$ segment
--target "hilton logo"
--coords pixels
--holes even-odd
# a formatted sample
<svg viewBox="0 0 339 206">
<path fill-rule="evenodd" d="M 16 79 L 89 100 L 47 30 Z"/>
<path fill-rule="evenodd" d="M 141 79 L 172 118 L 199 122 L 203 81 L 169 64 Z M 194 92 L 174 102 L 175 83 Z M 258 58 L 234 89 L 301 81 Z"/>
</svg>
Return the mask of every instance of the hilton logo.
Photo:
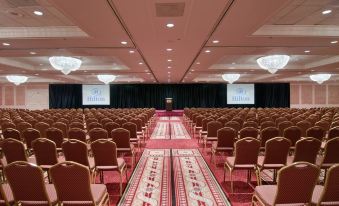
<svg viewBox="0 0 339 206">
<path fill-rule="evenodd" d="M 232 101 L 238 102 L 243 101 L 249 101 L 250 99 L 247 95 L 246 97 L 247 91 L 243 88 L 238 88 L 235 90 L 235 94 L 236 95 L 232 96 Z"/>
<path fill-rule="evenodd" d="M 104 102 L 105 100 L 105 98 L 100 95 L 102 95 L 102 91 L 101 90 L 97 88 L 93 88 L 92 90 L 91 88 L 91 95 L 88 96 L 87 99 L 88 102 L 98 102 L 96 101 Z"/>
</svg>

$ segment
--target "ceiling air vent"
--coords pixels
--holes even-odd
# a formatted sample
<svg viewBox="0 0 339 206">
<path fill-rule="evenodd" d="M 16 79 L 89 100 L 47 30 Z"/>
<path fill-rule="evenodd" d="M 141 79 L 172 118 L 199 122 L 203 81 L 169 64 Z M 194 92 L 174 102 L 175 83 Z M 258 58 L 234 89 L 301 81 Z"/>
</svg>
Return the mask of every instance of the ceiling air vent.
<svg viewBox="0 0 339 206">
<path fill-rule="evenodd" d="M 14 7 L 26 7 L 35 6 L 39 6 L 39 5 L 36 0 L 7 0 L 7 2 L 8 4 L 13 6 Z"/>
<path fill-rule="evenodd" d="M 156 16 L 159 17 L 178 17 L 183 16 L 185 7 L 185 3 L 183 2 L 179 2 L 177 3 L 157 3 L 155 4 L 156 10 Z"/>
</svg>

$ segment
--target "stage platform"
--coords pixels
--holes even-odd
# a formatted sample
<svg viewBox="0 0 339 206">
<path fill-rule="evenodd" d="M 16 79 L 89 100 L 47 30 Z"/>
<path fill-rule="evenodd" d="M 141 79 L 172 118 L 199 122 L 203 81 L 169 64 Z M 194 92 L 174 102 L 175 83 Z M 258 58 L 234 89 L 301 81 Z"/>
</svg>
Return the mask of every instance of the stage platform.
<svg viewBox="0 0 339 206">
<path fill-rule="evenodd" d="M 170 111 L 162 110 L 156 110 L 156 112 L 157 116 L 161 117 L 162 116 L 183 116 L 183 110 L 174 110 Z"/>
</svg>

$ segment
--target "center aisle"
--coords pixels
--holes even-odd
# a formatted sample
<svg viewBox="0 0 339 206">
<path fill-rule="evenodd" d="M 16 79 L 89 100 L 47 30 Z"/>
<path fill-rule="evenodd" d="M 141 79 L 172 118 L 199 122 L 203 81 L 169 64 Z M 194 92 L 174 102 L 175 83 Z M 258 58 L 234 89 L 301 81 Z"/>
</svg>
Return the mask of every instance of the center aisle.
<svg viewBox="0 0 339 206">
<path fill-rule="evenodd" d="M 235 186 L 236 194 L 229 194 L 230 189 L 229 182 L 223 182 L 223 167 L 224 157 L 217 157 L 217 165 L 210 163 L 210 153 L 209 149 L 203 150 L 199 148 L 198 139 L 192 139 L 183 124 L 181 117 L 161 117 L 158 118 L 150 140 L 148 140 L 144 150 L 126 186 L 123 196 L 119 198 L 112 192 L 117 190 L 117 184 L 108 184 L 108 190 L 110 194 L 111 205 L 142 206 L 160 206 L 185 205 L 189 206 L 202 205 L 210 206 L 213 205 L 225 206 L 232 205 L 250 205 L 253 189 L 252 187 L 240 183 L 237 188 Z M 237 174 L 235 171 L 234 181 L 239 183 L 246 181 L 246 174 Z M 113 176 L 105 177 L 105 179 L 109 178 L 112 181 Z"/>
</svg>

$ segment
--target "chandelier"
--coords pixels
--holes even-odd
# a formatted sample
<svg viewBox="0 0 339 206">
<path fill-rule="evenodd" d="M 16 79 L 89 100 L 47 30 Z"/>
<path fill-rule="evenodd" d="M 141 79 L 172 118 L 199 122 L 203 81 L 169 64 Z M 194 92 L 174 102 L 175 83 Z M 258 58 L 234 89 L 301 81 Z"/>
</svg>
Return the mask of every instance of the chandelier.
<svg viewBox="0 0 339 206">
<path fill-rule="evenodd" d="M 116 76 L 114 75 L 97 75 L 97 78 L 102 82 L 106 84 L 110 84 L 109 83 L 114 81 L 116 78 Z"/>
<path fill-rule="evenodd" d="M 226 81 L 231 84 L 239 79 L 240 75 L 241 74 L 232 73 L 230 74 L 223 74 L 222 77 L 224 81 Z"/>
<path fill-rule="evenodd" d="M 78 70 L 80 68 L 82 61 L 79 59 L 71 57 L 59 56 L 53 56 L 49 58 L 50 65 L 51 64 L 56 70 L 60 70 L 63 74 L 68 75 L 70 72 Z"/>
<path fill-rule="evenodd" d="M 16 84 L 14 85 L 19 85 L 26 82 L 28 79 L 29 78 L 25 76 L 13 75 L 10 75 L 6 76 L 6 77 L 9 82 Z"/>
<path fill-rule="evenodd" d="M 286 66 L 290 59 L 290 56 L 286 55 L 268 55 L 270 56 L 266 56 L 258 58 L 257 61 L 258 65 L 263 69 L 267 70 L 272 74 L 276 73 L 279 69 L 283 69 Z"/>
<path fill-rule="evenodd" d="M 329 80 L 331 76 L 331 74 L 316 74 L 314 75 L 310 75 L 310 79 L 313 81 L 318 82 L 316 83 L 321 84 L 325 81 Z"/>
</svg>

